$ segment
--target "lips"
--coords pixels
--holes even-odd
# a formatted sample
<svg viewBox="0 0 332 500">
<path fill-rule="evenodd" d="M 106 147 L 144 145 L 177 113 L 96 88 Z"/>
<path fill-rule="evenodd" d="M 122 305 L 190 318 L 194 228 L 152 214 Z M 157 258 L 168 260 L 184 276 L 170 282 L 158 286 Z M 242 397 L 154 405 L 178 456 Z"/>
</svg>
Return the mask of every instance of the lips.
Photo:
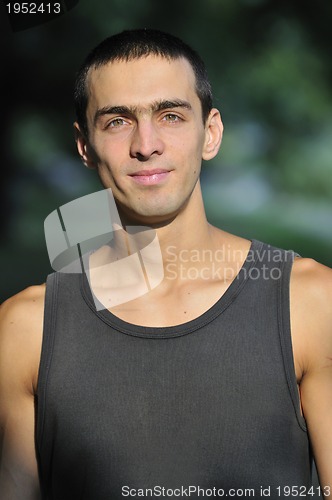
<svg viewBox="0 0 332 500">
<path fill-rule="evenodd" d="M 158 184 L 167 179 L 170 174 L 170 171 L 163 169 L 153 169 L 149 170 L 141 170 L 129 175 L 136 183 L 144 185 L 153 185 Z"/>
</svg>

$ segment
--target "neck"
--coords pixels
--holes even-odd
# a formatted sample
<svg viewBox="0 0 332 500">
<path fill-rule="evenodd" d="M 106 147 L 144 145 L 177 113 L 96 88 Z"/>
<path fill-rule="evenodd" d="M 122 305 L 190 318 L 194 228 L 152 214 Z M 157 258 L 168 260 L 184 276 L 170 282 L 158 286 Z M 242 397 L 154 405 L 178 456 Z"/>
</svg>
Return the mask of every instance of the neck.
<svg viewBox="0 0 332 500">
<path fill-rule="evenodd" d="M 118 206 L 122 225 L 125 231 L 114 233 L 122 238 L 127 234 L 129 238 L 136 238 L 138 246 L 142 248 L 143 236 L 150 238 L 151 232 L 147 231 L 140 231 L 139 227 L 142 226 L 148 227 L 157 237 L 163 258 L 166 261 L 170 246 L 174 252 L 180 253 L 184 250 L 199 249 L 212 246 L 212 233 L 210 224 L 207 221 L 199 182 L 198 181 L 190 198 L 184 207 L 175 215 L 161 221 L 151 223 L 144 220 L 130 218 Z M 137 227 L 137 231 L 135 234 L 128 228 L 134 228 Z"/>
<path fill-rule="evenodd" d="M 119 208 L 121 224 L 114 228 L 113 239 L 110 246 L 103 246 L 90 260 L 90 265 L 93 269 L 94 288 L 108 290 L 111 282 L 117 293 L 122 290 L 125 294 L 125 299 L 116 297 L 121 303 L 130 300 L 127 295 L 128 289 L 132 295 L 138 286 L 140 291 L 135 297 L 142 295 L 142 283 L 152 290 L 158 286 L 161 293 L 168 293 L 180 286 L 193 285 L 193 276 L 197 276 L 194 283 L 206 283 L 228 278 L 223 271 L 225 265 L 231 272 L 231 277 L 235 275 L 246 256 L 250 242 L 229 234 L 212 226 L 207 222 L 200 187 L 198 183 L 187 204 L 177 215 L 158 223 L 147 226 L 146 221 L 129 218 L 124 216 Z"/>
</svg>

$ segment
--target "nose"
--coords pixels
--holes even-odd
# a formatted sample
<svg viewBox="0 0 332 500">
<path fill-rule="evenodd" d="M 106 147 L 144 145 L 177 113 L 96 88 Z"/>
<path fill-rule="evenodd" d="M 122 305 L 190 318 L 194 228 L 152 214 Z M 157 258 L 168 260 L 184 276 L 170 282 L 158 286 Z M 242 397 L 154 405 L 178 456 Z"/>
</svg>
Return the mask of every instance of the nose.
<svg viewBox="0 0 332 500">
<path fill-rule="evenodd" d="M 130 153 L 131 157 L 138 159 L 140 161 L 147 161 L 151 156 L 156 155 L 160 155 L 163 153 L 164 147 L 163 141 L 161 139 L 155 126 L 152 122 L 148 120 L 143 121 L 138 123 L 132 137 L 130 148 Z"/>
</svg>

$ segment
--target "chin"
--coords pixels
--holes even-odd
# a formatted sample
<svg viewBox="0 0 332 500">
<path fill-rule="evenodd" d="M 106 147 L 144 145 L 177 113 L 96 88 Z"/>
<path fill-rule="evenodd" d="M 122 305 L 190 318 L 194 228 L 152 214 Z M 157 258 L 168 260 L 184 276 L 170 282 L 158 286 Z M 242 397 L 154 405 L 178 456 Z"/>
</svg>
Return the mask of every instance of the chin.
<svg viewBox="0 0 332 500">
<path fill-rule="evenodd" d="M 126 223 L 125 225 L 130 225 L 130 223 L 137 225 L 138 224 L 148 226 L 165 225 L 170 222 L 176 217 L 180 210 L 173 209 L 173 210 L 169 207 L 134 207 L 134 209 L 128 207 L 118 206 L 120 215 L 122 221 Z"/>
</svg>

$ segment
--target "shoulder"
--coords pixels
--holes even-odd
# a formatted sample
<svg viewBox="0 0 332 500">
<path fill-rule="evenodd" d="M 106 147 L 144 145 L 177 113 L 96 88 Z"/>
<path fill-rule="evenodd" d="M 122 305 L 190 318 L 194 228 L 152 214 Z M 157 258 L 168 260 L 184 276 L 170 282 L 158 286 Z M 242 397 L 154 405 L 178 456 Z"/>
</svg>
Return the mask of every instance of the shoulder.
<svg viewBox="0 0 332 500">
<path fill-rule="evenodd" d="M 21 377 L 31 388 L 36 382 L 39 363 L 42 340 L 44 308 L 45 288 L 45 284 L 28 288 L 7 300 L 1 305 L 0 312 L 0 376 L 17 379 Z"/>
<path fill-rule="evenodd" d="M 297 301 L 299 301 L 304 305 L 310 305 L 311 312 L 315 312 L 315 316 L 317 314 L 329 315 L 331 312 L 332 288 L 332 269 L 329 268 L 319 263 L 312 259 L 304 258 L 297 258 L 294 260 L 293 269 L 291 275 L 291 280 L 292 298 Z"/>
<path fill-rule="evenodd" d="M 302 258 L 296 258 L 293 265 L 293 269 L 291 274 L 290 293 L 292 336 L 293 341 L 302 360 L 303 372 L 322 365 L 326 362 L 328 358 L 332 359 L 332 269 L 321 264 L 312 259 Z"/>
<path fill-rule="evenodd" d="M 4 327 L 9 328 L 13 332 L 18 330 L 23 332 L 36 325 L 36 323 L 42 319 L 44 307 L 44 302 L 46 286 L 44 285 L 32 286 L 15 295 L 4 302 L 0 308 L 0 324 L 2 333 Z"/>
</svg>

